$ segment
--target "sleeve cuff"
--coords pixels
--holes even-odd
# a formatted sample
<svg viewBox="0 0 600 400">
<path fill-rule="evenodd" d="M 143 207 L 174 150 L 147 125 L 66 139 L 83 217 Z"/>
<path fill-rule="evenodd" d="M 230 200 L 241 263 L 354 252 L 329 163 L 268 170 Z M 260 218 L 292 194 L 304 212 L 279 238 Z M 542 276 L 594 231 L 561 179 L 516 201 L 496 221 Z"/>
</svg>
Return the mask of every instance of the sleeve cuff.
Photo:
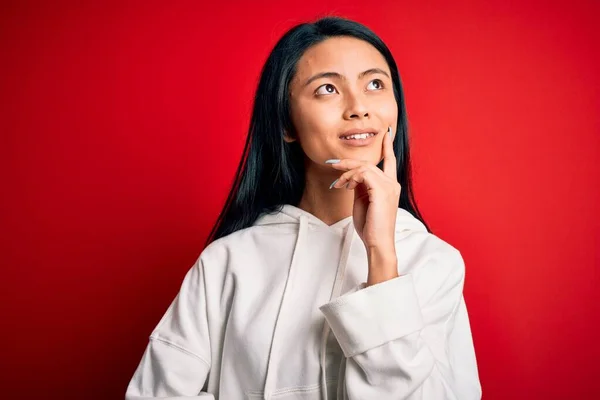
<svg viewBox="0 0 600 400">
<path fill-rule="evenodd" d="M 346 357 L 351 357 L 419 330 L 423 328 L 423 319 L 414 286 L 412 275 L 407 274 L 363 289 L 364 283 L 360 285 L 358 291 L 341 296 L 319 308 L 324 315 L 341 347 Z"/>
</svg>

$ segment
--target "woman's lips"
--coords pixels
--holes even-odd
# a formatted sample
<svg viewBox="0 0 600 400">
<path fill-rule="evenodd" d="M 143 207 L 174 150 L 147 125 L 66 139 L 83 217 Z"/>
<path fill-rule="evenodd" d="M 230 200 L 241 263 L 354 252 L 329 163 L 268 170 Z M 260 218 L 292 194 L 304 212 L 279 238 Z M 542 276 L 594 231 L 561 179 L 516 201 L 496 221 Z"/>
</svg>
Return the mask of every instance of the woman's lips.
<svg viewBox="0 0 600 400">
<path fill-rule="evenodd" d="M 366 139 L 354 139 L 356 138 L 348 139 L 343 138 L 345 137 L 340 137 L 340 139 L 343 143 L 343 144 L 354 147 L 360 147 L 367 146 L 373 143 L 374 142 L 376 137 L 377 137 L 377 133 L 375 133 L 375 135 L 367 137 Z"/>
</svg>

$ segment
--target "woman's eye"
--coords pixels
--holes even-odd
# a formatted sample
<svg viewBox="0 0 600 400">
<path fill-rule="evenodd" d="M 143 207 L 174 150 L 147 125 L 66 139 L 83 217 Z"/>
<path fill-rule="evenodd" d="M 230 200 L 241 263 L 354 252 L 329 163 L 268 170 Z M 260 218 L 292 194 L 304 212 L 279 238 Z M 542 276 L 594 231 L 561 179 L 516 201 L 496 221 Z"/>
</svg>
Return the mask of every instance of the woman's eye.
<svg viewBox="0 0 600 400">
<path fill-rule="evenodd" d="M 333 85 L 329 84 L 326 84 L 321 86 L 316 90 L 315 94 L 320 95 L 326 95 L 336 93 L 337 91 Z"/>
<path fill-rule="evenodd" d="M 379 90 L 383 88 L 383 83 L 380 79 L 376 79 L 372 81 L 371 81 L 368 86 L 368 89 L 371 90 Z M 375 88 L 373 89 L 369 89 L 371 87 Z"/>
</svg>

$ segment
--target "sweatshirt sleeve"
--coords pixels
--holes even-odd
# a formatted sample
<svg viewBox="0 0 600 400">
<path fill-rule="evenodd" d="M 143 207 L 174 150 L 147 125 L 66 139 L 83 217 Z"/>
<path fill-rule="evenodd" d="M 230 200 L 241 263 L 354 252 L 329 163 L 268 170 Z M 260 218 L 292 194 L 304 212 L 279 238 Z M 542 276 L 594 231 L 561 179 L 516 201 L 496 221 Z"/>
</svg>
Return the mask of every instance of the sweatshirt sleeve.
<svg viewBox="0 0 600 400">
<path fill-rule="evenodd" d="M 344 364 L 343 399 L 436 399 L 469 400 L 482 398 L 470 329 L 462 292 L 464 281 L 464 262 L 458 250 L 449 257 L 431 259 L 417 271 L 368 287 L 361 285 L 360 290 L 340 297 L 320 307 L 346 358 Z"/>
<path fill-rule="evenodd" d="M 158 398 L 165 399 L 189 399 L 215 400 L 213 395 L 202 391 L 211 366 L 210 340 L 207 320 L 204 273 L 201 257 L 188 272 L 183 281 L 179 292 L 158 324 L 151 334 L 147 347 L 126 391 L 126 400 L 137 400 Z"/>
</svg>

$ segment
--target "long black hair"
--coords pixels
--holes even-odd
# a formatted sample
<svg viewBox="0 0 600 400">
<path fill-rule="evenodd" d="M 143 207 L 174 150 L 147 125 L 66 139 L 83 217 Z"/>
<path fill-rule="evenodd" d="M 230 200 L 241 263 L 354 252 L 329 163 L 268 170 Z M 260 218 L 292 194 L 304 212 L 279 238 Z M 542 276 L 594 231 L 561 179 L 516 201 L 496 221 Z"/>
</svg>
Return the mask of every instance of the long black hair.
<svg viewBox="0 0 600 400">
<path fill-rule="evenodd" d="M 398 108 L 398 125 L 393 146 L 397 161 L 397 174 L 401 188 L 399 207 L 405 209 L 422 222 L 430 230 L 418 210 L 413 194 L 407 120 L 403 89 L 396 64 L 390 51 L 381 39 L 367 27 L 357 22 L 338 17 L 324 17 L 312 23 L 303 23 L 292 28 L 278 41 L 268 57 L 262 70 L 254 101 L 248 136 L 232 187 L 225 204 L 207 240 L 206 245 L 231 233 L 251 226 L 262 213 L 279 211 L 284 204 L 297 205 L 301 199 L 305 185 L 304 154 L 297 140 L 290 143 L 284 141 L 284 132 L 294 132 L 290 114 L 289 85 L 295 73 L 298 62 L 307 49 L 331 37 L 348 36 L 362 40 L 374 46 L 384 57 L 391 71 L 394 93 Z"/>
</svg>

